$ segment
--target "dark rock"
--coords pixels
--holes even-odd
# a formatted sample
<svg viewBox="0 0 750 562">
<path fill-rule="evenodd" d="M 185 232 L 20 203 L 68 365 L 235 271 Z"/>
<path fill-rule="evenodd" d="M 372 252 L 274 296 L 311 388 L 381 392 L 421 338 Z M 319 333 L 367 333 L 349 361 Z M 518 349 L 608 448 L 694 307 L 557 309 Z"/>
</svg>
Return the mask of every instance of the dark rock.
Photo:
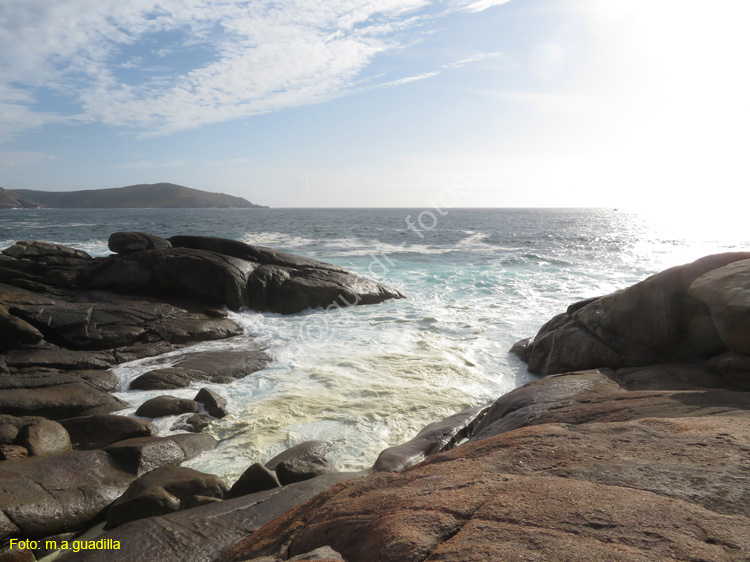
<svg viewBox="0 0 750 562">
<path fill-rule="evenodd" d="M 98 389 L 107 392 L 113 392 L 117 387 L 119 381 L 116 375 L 110 370 L 86 370 L 84 371 L 68 371 L 68 374 L 76 376 Z"/>
<path fill-rule="evenodd" d="M 0 333 L 4 334 L 0 343 L 0 349 L 13 349 L 20 346 L 36 344 L 43 339 L 42 334 L 35 328 L 23 320 L 10 314 L 4 306 L 0 303 Z"/>
<path fill-rule="evenodd" d="M 153 424 L 149 421 L 137 418 L 117 415 L 103 414 L 99 415 L 85 416 L 60 420 L 60 424 L 67 430 L 74 448 L 86 450 L 102 448 L 115 442 L 137 437 L 147 437 L 156 434 Z"/>
<path fill-rule="evenodd" d="M 201 414 L 193 414 L 175 422 L 171 428 L 171 431 L 185 431 L 197 433 L 201 432 L 204 429 L 212 422 L 214 418 Z"/>
<path fill-rule="evenodd" d="M 0 460 L 6 461 L 7 460 L 11 460 L 25 458 L 29 456 L 28 450 L 24 447 L 20 445 L 8 444 L 2 444 L 0 447 Z"/>
<path fill-rule="evenodd" d="M 271 359 L 262 349 L 249 349 L 245 348 L 237 350 L 208 351 L 182 354 L 174 360 L 174 367 L 182 369 L 195 381 L 205 381 L 220 384 L 225 384 L 242 378 L 266 367 Z"/>
<path fill-rule="evenodd" d="M 243 472 L 243 473 L 230 489 L 225 495 L 225 499 L 231 499 L 242 496 L 280 487 L 281 485 L 275 472 L 271 471 L 260 463 L 255 463 Z"/>
<path fill-rule="evenodd" d="M 711 317 L 721 339 L 730 351 L 747 354 L 750 352 L 750 259 L 744 259 L 712 270 L 705 273 L 693 281 L 687 291 L 688 295 L 695 297 L 705 304 L 710 311 Z"/>
<path fill-rule="evenodd" d="M 13 443 L 15 439 L 18 434 L 18 428 L 15 424 L 0 422 L 0 444 L 9 444 Z"/>
<path fill-rule="evenodd" d="M 203 452 L 214 448 L 217 442 L 213 437 L 203 434 L 179 434 L 165 437 L 146 437 L 132 438 L 117 442 L 105 447 L 105 451 L 109 453 L 116 462 L 130 472 L 139 476 L 161 467 L 176 465 Z"/>
<path fill-rule="evenodd" d="M 226 548 L 260 528 L 264 524 L 336 484 L 360 475 L 351 473 L 335 473 L 278 489 L 271 490 L 148 519 L 133 521 L 108 532 L 98 538 L 120 541 L 121 549 L 107 551 L 107 562 L 184 562 L 187 552 L 193 561 L 209 561 L 220 554 Z M 101 562 L 101 553 L 96 551 L 81 551 L 77 553 L 70 552 L 57 559 L 61 562 Z"/>
<path fill-rule="evenodd" d="M 164 295 L 170 298 L 185 298 L 228 306 L 233 309 L 238 309 L 246 304 L 246 295 L 248 279 L 256 264 L 212 252 L 180 248 L 138 252 L 104 262 L 101 266 L 90 273 L 90 277 L 86 282 L 89 287 L 130 294 Z"/>
<path fill-rule="evenodd" d="M 349 306 L 378 303 L 390 299 L 404 298 L 400 292 L 350 272 L 343 272 L 327 269 L 292 269 L 269 265 L 264 265 L 257 268 L 250 277 L 248 287 L 248 305 L 255 310 L 291 314 L 310 308 L 339 308 Z"/>
<path fill-rule="evenodd" d="M 105 451 L 71 451 L 50 455 L 5 461 L 0 466 L 0 543 L 11 537 L 42 538 L 59 533 L 81 529 L 95 521 L 105 508 L 122 494 L 135 476 L 117 466 Z M 4 525 L 3 520 L 13 524 Z"/>
<path fill-rule="evenodd" d="M 709 360 L 708 367 L 712 372 L 720 374 L 731 386 L 741 390 L 750 390 L 750 356 L 733 352 L 728 352 Z"/>
<path fill-rule="evenodd" d="M 453 448 L 456 444 L 472 435 L 476 427 L 488 409 L 488 406 L 480 406 L 457 413 L 445 419 L 428 425 L 413 439 L 401 445 L 388 448 L 381 452 L 372 468 L 373 472 L 385 471 L 398 472 L 436 454 Z"/>
<path fill-rule="evenodd" d="M 296 458 L 279 462 L 276 468 L 276 473 L 281 484 L 286 485 L 314 478 L 322 475 L 337 472 L 327 459 L 323 458 L 305 459 L 296 459 Z"/>
<path fill-rule="evenodd" d="M 300 443 L 283 451 L 266 462 L 264 466 L 270 470 L 276 470 L 280 462 L 296 459 L 308 459 L 313 460 L 319 458 L 324 458 L 330 449 L 330 444 L 324 441 L 312 440 Z"/>
<path fill-rule="evenodd" d="M 15 388 L 12 375 L 0 376 L 0 412 L 12 415 L 21 416 L 27 415 L 44 417 L 50 419 L 62 419 L 74 416 L 104 413 L 120 410 L 126 407 L 126 403 L 107 393 L 101 391 L 74 377 L 70 378 L 79 382 L 64 382 L 57 384 L 25 388 Z"/>
<path fill-rule="evenodd" d="M 222 418 L 228 415 L 226 399 L 221 396 L 212 390 L 207 388 L 202 388 L 197 394 L 194 399 L 197 402 L 202 403 L 208 414 L 216 418 Z"/>
<path fill-rule="evenodd" d="M 142 476 L 133 482 L 127 490 L 108 510 L 106 516 L 106 529 L 110 529 L 131 521 L 177 511 L 186 508 L 187 504 L 197 496 L 222 498 L 227 489 L 223 481 L 215 475 L 205 474 L 186 467 L 166 467 L 154 470 Z"/>
<path fill-rule="evenodd" d="M 68 433 L 62 425 L 54 421 L 42 418 L 38 418 L 20 428 L 15 443 L 26 448 L 30 456 L 41 456 L 71 450 L 71 442 Z"/>
<path fill-rule="evenodd" d="M 147 372 L 133 380 L 130 384 L 130 389 L 137 390 L 158 390 L 182 388 L 187 387 L 191 381 L 191 377 L 184 369 L 174 368 L 157 369 Z"/>
<path fill-rule="evenodd" d="M 38 241 L 20 241 L 1 252 L 4 254 L 17 259 L 25 259 L 38 261 L 44 263 L 58 263 L 62 260 L 82 260 L 86 261 L 91 260 L 91 256 L 83 251 L 58 244 Z"/>
<path fill-rule="evenodd" d="M 328 443 L 321 441 L 306 441 L 284 451 L 267 462 L 265 467 L 276 472 L 279 482 L 283 485 L 303 481 L 324 474 L 335 472 L 335 470 L 325 457 L 330 447 Z"/>
<path fill-rule="evenodd" d="M 110 235 L 108 242 L 108 246 L 111 251 L 120 254 L 124 254 L 147 250 L 171 248 L 171 244 L 168 240 L 149 234 L 141 232 L 117 232 Z"/>
<path fill-rule="evenodd" d="M 151 418 L 155 418 L 172 415 L 178 415 L 184 413 L 197 413 L 199 409 L 198 403 L 193 400 L 183 399 L 170 396 L 159 396 L 145 401 L 136 411 L 135 415 Z"/>
<path fill-rule="evenodd" d="M 747 327 L 739 310 L 748 303 L 738 302 L 736 307 L 723 307 L 724 298 L 743 283 L 750 265 L 750 253 L 729 253 L 705 257 L 690 264 L 669 269 L 628 288 L 597 299 L 590 299 L 569 307 L 567 312 L 557 316 L 545 324 L 530 344 L 530 351 L 520 346 L 522 354 L 528 358 L 529 371 L 543 375 L 603 367 L 617 368 L 642 366 L 661 362 L 706 360 L 725 351 L 730 344 L 741 352 L 744 331 Z"/>
<path fill-rule="evenodd" d="M 320 261 L 279 251 L 266 247 L 247 244 L 239 241 L 215 237 L 178 235 L 168 238 L 173 247 L 189 248 L 209 251 L 217 253 L 262 265 L 272 265 L 295 269 L 314 269 L 335 271 L 345 273 L 345 269 Z"/>
</svg>

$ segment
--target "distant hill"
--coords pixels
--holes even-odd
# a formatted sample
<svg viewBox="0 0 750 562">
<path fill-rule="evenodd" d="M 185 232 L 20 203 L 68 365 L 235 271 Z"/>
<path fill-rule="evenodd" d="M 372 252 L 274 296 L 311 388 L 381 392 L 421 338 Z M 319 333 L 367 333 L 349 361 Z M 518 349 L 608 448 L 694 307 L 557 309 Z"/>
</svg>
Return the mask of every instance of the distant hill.
<svg viewBox="0 0 750 562">
<path fill-rule="evenodd" d="M 31 209 L 42 208 L 43 205 L 36 201 L 0 187 L 0 209 L 11 209 L 22 208 Z"/>
<path fill-rule="evenodd" d="M 52 192 L 20 189 L 12 191 L 20 196 L 37 201 L 48 208 L 259 208 L 264 206 L 254 204 L 241 197 L 203 191 L 169 183 L 159 183 L 155 184 L 142 184 L 116 188 L 62 192 Z"/>
</svg>

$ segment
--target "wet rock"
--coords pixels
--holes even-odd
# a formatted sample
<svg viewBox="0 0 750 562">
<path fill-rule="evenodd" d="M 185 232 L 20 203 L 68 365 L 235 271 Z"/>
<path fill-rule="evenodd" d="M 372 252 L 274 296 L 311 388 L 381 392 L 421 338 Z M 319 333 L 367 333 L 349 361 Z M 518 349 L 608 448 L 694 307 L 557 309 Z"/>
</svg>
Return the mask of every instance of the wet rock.
<svg viewBox="0 0 750 562">
<path fill-rule="evenodd" d="M 68 433 L 62 425 L 54 421 L 42 418 L 38 418 L 22 426 L 19 431 L 15 443 L 26 448 L 30 456 L 41 456 L 71 450 L 71 442 Z"/>
<path fill-rule="evenodd" d="M 181 354 L 174 360 L 174 367 L 183 369 L 185 373 L 191 377 L 192 381 L 205 381 L 220 384 L 226 384 L 242 378 L 266 367 L 272 359 L 261 349 L 250 349 L 246 348 L 239 350 L 208 351 Z"/>
<path fill-rule="evenodd" d="M 6 461 L 7 460 L 21 459 L 29 456 L 28 450 L 24 447 L 20 445 L 8 444 L 2 444 L 0 447 L 0 460 Z"/>
<path fill-rule="evenodd" d="M 135 390 L 158 390 L 182 388 L 187 387 L 193 378 L 184 369 L 174 368 L 163 368 L 150 371 L 139 376 L 130 383 L 130 389 Z"/>
<path fill-rule="evenodd" d="M 275 471 L 281 484 L 285 485 L 310 479 L 321 475 L 335 472 L 334 468 L 324 456 L 331 447 L 328 443 L 321 441 L 307 441 L 290 448 L 269 460 L 264 467 Z"/>
<path fill-rule="evenodd" d="M 242 496 L 272 489 L 280 487 L 281 485 L 275 472 L 258 463 L 254 463 L 244 472 L 225 495 L 225 499 L 231 499 Z"/>
<path fill-rule="evenodd" d="M 91 256 L 84 251 L 68 247 L 63 245 L 39 241 L 20 241 L 1 252 L 4 254 L 17 259 L 24 259 L 37 261 L 43 263 L 61 264 L 74 263 L 91 260 Z"/>
<path fill-rule="evenodd" d="M 108 242 L 108 246 L 111 251 L 120 254 L 124 254 L 147 250 L 171 248 L 171 244 L 168 240 L 149 234 L 141 232 L 117 232 L 110 235 Z"/>
<path fill-rule="evenodd" d="M 183 399 L 170 396 L 159 396 L 145 401 L 136 411 L 135 415 L 151 418 L 155 418 L 172 415 L 177 415 L 185 413 L 197 413 L 199 409 L 198 403 L 193 400 Z"/>
<path fill-rule="evenodd" d="M 213 503 L 200 507 L 127 523 L 104 534 L 100 538 L 120 541 L 121 549 L 107 552 L 107 562 L 181 562 L 185 560 L 185 553 L 189 551 L 191 560 L 211 560 L 226 548 L 258 529 L 267 522 L 336 484 L 360 475 L 349 473 L 335 473 L 285 487 Z M 95 551 L 82 551 L 78 553 L 70 552 L 59 558 L 59 562 L 100 562 L 101 554 Z"/>
<path fill-rule="evenodd" d="M 59 376 L 55 377 L 38 377 L 36 384 L 33 377 L 17 377 L 13 375 L 0 376 L 0 412 L 17 416 L 40 416 L 54 420 L 68 418 L 73 416 L 113 412 L 125 408 L 127 404 L 106 392 L 101 391 L 75 377 Z M 31 385 L 27 388 L 17 388 L 18 383 Z M 53 384 L 56 380 L 60 384 Z"/>
<path fill-rule="evenodd" d="M 201 414 L 193 414 L 177 421 L 171 428 L 172 431 L 186 431 L 195 433 L 199 433 L 209 425 L 214 419 L 209 416 Z"/>
<path fill-rule="evenodd" d="M 428 425 L 413 439 L 404 444 L 388 448 L 381 452 L 372 468 L 373 472 L 385 471 L 398 472 L 438 453 L 451 449 L 462 440 L 471 436 L 477 425 L 488 410 L 489 406 L 480 406 L 457 413 L 445 419 Z"/>
<path fill-rule="evenodd" d="M 107 524 L 105 529 L 110 529 L 134 520 L 160 515 L 184 509 L 196 496 L 216 498 L 222 498 L 227 489 L 223 481 L 215 475 L 205 474 L 189 468 L 181 467 L 166 467 L 154 470 L 142 476 L 133 482 L 126 491 L 107 511 L 106 518 Z"/>
<path fill-rule="evenodd" d="M 73 448 L 84 450 L 102 448 L 113 443 L 136 437 L 147 437 L 155 434 L 155 428 L 150 421 L 137 418 L 117 415 L 102 414 L 100 415 L 84 416 L 60 420 L 60 423 L 69 433 Z"/>
<path fill-rule="evenodd" d="M 311 440 L 300 443 L 283 451 L 266 462 L 264 466 L 270 470 L 275 470 L 281 462 L 297 459 L 305 460 L 306 459 L 312 460 L 324 458 L 330 449 L 330 444 L 324 441 L 316 440 Z"/>
<path fill-rule="evenodd" d="M 185 460 L 192 458 L 204 451 L 212 449 L 218 444 L 213 437 L 203 434 L 180 434 L 164 437 L 142 437 L 123 440 L 107 446 L 104 450 L 109 453 L 116 462 L 130 472 L 139 476 L 161 467 L 177 465 Z"/>
<path fill-rule="evenodd" d="M 123 493 L 135 476 L 119 467 L 105 451 L 69 451 L 56 454 L 5 461 L 0 465 L 0 543 L 12 537 L 41 538 L 60 533 L 82 529 L 96 520 L 103 510 Z M 12 522 L 12 526 L 2 525 L 3 520 Z"/>
<path fill-rule="evenodd" d="M 226 399 L 221 396 L 213 390 L 206 388 L 202 388 L 195 397 L 194 400 L 202 404 L 209 415 L 219 419 L 228 415 Z"/>
</svg>

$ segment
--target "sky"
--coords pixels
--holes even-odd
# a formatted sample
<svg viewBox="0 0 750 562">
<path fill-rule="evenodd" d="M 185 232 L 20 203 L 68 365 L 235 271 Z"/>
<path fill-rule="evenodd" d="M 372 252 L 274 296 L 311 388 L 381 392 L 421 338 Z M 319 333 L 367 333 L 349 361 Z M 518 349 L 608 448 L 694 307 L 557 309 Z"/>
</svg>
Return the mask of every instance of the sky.
<svg viewBox="0 0 750 562">
<path fill-rule="evenodd" d="M 687 208 L 718 212 L 750 202 L 750 66 L 749 1 L 727 0 L 265 0 L 1 0 L 0 5 L 0 185 L 6 189 L 75 190 L 164 182 L 235 195 L 272 207 L 595 207 L 646 207 L 661 213 Z"/>
</svg>

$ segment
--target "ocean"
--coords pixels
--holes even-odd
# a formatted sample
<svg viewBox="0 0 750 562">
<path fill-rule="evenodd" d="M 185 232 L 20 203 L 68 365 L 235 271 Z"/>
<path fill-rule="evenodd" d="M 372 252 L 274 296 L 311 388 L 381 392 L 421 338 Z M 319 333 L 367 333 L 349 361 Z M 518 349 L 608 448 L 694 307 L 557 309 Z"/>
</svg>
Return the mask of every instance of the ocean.
<svg viewBox="0 0 750 562">
<path fill-rule="evenodd" d="M 45 240 L 80 248 L 95 256 L 108 255 L 107 238 L 114 231 L 143 231 L 165 237 L 180 234 L 219 236 L 271 247 L 339 265 L 401 290 L 407 299 L 330 311 L 312 310 L 289 316 L 242 311 L 230 313 L 247 335 L 220 342 L 205 343 L 188 349 L 237 349 L 262 345 L 273 359 L 267 368 L 229 385 L 207 385 L 229 399 L 232 415 L 211 424 L 206 431 L 222 440 L 218 448 L 189 461 L 186 465 L 233 481 L 250 464 L 267 460 L 285 448 L 306 440 L 319 439 L 332 443 L 329 459 L 339 470 L 357 470 L 370 466 L 382 449 L 409 440 L 424 426 L 468 407 L 491 401 L 534 378 L 508 350 L 517 340 L 534 335 L 543 323 L 575 301 L 624 288 L 666 268 L 712 253 L 750 249 L 750 233 L 740 232 L 727 223 L 612 209 L 447 209 L 13 210 L 0 212 L 0 248 L 21 240 Z M 170 365 L 182 351 L 120 365 L 115 370 L 121 380 L 118 395 L 132 406 L 122 413 L 132 413 L 142 402 L 165 391 L 127 391 L 129 380 L 153 368 Z M 174 418 L 156 420 L 160 432 L 169 433 Z M 180 397 L 193 398 L 196 387 L 169 392 Z"/>
</svg>

